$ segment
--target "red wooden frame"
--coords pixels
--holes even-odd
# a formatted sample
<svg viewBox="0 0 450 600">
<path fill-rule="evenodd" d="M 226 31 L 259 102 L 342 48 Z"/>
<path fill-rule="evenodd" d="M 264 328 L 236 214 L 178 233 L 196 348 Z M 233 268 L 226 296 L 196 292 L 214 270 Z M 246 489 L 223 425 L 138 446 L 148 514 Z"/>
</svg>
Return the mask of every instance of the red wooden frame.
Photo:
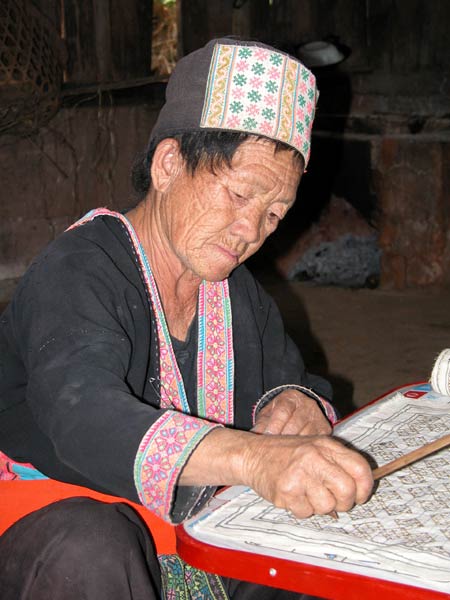
<svg viewBox="0 0 450 600">
<path fill-rule="evenodd" d="M 450 594 L 425 589 L 353 573 L 315 566 L 310 564 L 297 562 L 225 548 L 220 548 L 194 539 L 186 531 L 182 524 L 176 527 L 177 551 L 181 558 L 194 567 L 224 576 L 269 586 L 336 600 L 412 600 L 442 600 L 450 598 Z"/>
<path fill-rule="evenodd" d="M 253 553 L 214 546 L 195 539 L 189 535 L 183 525 L 176 526 L 177 552 L 185 561 L 195 567 L 224 576 L 269 586 L 328 598 L 334 600 L 377 600 L 381 598 L 391 600 L 442 600 L 450 598 L 450 594 L 344 571 L 327 568 Z M 379 397 L 357 410 L 346 418 L 399 391 L 426 384 L 428 382 L 420 382 L 400 386 Z"/>
</svg>

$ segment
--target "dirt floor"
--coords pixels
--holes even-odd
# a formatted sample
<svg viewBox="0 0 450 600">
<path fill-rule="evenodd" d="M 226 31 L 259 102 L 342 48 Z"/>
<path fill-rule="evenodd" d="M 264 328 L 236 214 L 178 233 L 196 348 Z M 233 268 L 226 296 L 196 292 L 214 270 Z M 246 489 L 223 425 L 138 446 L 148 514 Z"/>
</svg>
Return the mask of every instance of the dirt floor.
<svg viewBox="0 0 450 600">
<path fill-rule="evenodd" d="M 264 282 L 265 286 L 277 301 L 289 331 L 301 350 L 308 369 L 312 372 L 326 375 L 334 387 L 336 403 L 343 415 L 396 387 L 410 383 L 428 380 L 435 359 L 442 349 L 450 347 L 450 290 L 440 291 L 407 290 L 402 292 L 364 289 L 357 290 L 327 287 L 317 287 L 310 284 L 291 282 Z"/>
<path fill-rule="evenodd" d="M 429 378 L 434 360 L 441 350 L 450 346 L 450 291 L 421 290 L 391 291 L 360 289 L 356 290 L 333 287 L 319 287 L 306 283 L 279 281 L 273 278 L 265 278 L 257 274 L 265 287 L 277 301 L 289 332 L 300 348 L 308 369 L 312 372 L 325 375 L 333 385 L 335 392 L 335 401 L 341 412 L 345 414 L 396 387 L 412 382 L 425 381 Z"/>
</svg>

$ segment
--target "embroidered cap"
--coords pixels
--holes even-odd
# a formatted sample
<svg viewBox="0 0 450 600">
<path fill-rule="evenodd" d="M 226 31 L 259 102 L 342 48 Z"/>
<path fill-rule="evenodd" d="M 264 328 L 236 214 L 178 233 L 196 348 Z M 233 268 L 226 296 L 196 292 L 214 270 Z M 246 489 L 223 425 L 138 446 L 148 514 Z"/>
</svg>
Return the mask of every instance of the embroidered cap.
<svg viewBox="0 0 450 600">
<path fill-rule="evenodd" d="M 206 46 L 180 59 L 169 80 L 166 91 L 166 102 L 151 133 L 149 145 L 173 134 L 204 129 L 237 131 L 258 135 L 283 142 L 299 151 L 305 160 L 305 168 L 309 160 L 311 132 L 318 94 L 314 75 L 298 60 L 283 52 L 258 42 L 244 42 L 229 38 L 211 40 Z"/>
</svg>

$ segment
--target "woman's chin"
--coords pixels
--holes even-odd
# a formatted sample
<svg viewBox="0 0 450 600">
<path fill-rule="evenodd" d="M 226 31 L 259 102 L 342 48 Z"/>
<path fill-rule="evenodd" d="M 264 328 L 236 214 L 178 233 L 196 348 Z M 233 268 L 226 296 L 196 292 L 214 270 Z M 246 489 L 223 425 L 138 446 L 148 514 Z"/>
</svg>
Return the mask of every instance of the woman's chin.
<svg viewBox="0 0 450 600">
<path fill-rule="evenodd" d="M 236 265 L 220 268 L 216 267 L 205 271 L 202 276 L 202 279 L 210 282 L 214 282 L 221 281 L 229 277 L 230 273 L 239 265 L 235 264 Z"/>
</svg>

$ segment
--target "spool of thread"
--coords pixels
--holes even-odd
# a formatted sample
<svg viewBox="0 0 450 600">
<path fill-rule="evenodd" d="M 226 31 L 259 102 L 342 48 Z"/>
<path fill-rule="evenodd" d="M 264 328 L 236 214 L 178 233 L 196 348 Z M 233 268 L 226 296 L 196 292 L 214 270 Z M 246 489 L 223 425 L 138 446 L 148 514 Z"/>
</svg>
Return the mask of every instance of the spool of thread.
<svg viewBox="0 0 450 600">
<path fill-rule="evenodd" d="M 440 353 L 435 362 L 433 368 L 430 381 L 433 390 L 443 395 L 450 396 L 450 348 L 446 348 Z"/>
</svg>

